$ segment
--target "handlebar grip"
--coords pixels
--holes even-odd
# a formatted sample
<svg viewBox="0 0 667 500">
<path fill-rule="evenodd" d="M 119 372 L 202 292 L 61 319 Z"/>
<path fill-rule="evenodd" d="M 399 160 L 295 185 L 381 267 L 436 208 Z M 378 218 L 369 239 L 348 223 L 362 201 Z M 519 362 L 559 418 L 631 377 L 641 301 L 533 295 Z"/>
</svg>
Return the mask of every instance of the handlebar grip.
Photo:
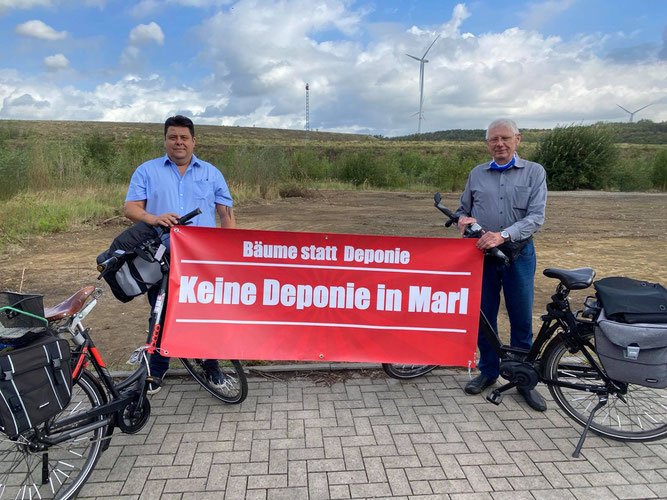
<svg viewBox="0 0 667 500">
<path fill-rule="evenodd" d="M 494 257 L 502 261 L 505 266 L 509 266 L 510 262 L 509 263 L 509 258 L 497 247 L 495 247 L 488 250 L 488 252 Z"/>
<path fill-rule="evenodd" d="M 101 263 L 97 265 L 97 270 L 101 273 L 100 277 L 104 274 L 105 274 L 108 269 L 112 267 L 118 262 L 118 258 L 116 256 L 112 256 Z"/>
<path fill-rule="evenodd" d="M 201 209 L 197 208 L 192 211 L 186 214 L 179 218 L 177 225 L 185 225 L 193 218 L 198 215 L 202 213 Z"/>
</svg>

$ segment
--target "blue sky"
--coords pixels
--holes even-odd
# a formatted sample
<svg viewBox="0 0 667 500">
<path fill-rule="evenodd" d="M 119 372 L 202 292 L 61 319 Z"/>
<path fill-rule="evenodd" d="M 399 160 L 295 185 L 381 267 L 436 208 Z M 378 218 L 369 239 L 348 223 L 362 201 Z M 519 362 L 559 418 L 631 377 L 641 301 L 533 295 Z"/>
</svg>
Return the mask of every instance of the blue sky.
<svg viewBox="0 0 667 500">
<path fill-rule="evenodd" d="M 630 118 L 616 103 L 632 111 L 650 103 L 634 119 L 667 120 L 667 0 L 522 0 L 453 2 L 442 0 L 325 0 L 0 0 L 0 28 L 4 36 L 0 69 L 0 119 L 48 119 L 158 122 L 175 113 L 189 114 L 197 123 L 302 129 L 304 125 L 305 81 L 310 83 L 310 124 L 314 130 L 400 135 L 416 132 L 419 103 L 419 63 L 404 54 L 422 55 L 433 39 L 440 36 L 428 55 L 425 71 L 422 131 L 485 127 L 494 117 L 511 116 L 523 127 L 552 127 L 559 124 L 626 121 Z"/>
</svg>

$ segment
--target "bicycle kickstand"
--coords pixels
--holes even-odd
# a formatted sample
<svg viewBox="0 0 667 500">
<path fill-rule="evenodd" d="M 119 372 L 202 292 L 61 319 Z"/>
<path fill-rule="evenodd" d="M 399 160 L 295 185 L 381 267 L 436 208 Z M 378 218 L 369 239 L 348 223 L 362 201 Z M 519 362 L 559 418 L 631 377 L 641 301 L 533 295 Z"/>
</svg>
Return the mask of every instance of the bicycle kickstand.
<svg viewBox="0 0 667 500">
<path fill-rule="evenodd" d="M 502 393 L 518 385 L 514 382 L 510 382 L 494 390 L 489 390 L 485 398 L 490 402 L 496 405 L 500 405 L 503 399 L 504 395 Z"/>
<path fill-rule="evenodd" d="M 593 409 L 590 414 L 588 419 L 575 450 L 572 455 L 573 458 L 578 458 L 582 447 L 596 412 L 604 406 L 605 406 L 608 400 L 608 396 L 604 394 L 600 394 L 598 403 Z"/>
</svg>

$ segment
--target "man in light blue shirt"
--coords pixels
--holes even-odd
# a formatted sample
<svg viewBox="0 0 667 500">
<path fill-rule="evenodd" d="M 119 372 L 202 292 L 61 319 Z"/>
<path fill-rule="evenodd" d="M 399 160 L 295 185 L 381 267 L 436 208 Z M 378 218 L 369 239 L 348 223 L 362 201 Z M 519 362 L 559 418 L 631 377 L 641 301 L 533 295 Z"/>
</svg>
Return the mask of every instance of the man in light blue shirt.
<svg viewBox="0 0 667 500">
<path fill-rule="evenodd" d="M 133 174 L 125 201 L 124 215 L 134 222 L 142 221 L 151 225 L 169 227 L 173 226 L 181 216 L 197 208 L 203 212 L 192 220 L 192 225 L 204 227 L 216 227 L 216 212 L 219 216 L 222 228 L 235 228 L 235 219 L 232 208 L 232 199 L 224 177 L 216 167 L 197 158 L 193 153 L 196 140 L 193 122 L 187 117 L 177 115 L 167 119 L 164 126 L 166 156 L 145 162 L 139 166 Z M 161 379 L 169 366 L 169 359 L 156 352 L 151 356 L 150 363 L 151 376 Z M 220 370 L 217 360 L 204 360 L 203 365 L 209 379 L 214 384 L 224 382 L 224 376 Z M 157 297 L 158 287 L 154 287 L 148 291 L 148 297 L 152 308 Z M 159 391 L 159 387 L 150 386 L 148 393 L 153 394 Z"/>
</svg>

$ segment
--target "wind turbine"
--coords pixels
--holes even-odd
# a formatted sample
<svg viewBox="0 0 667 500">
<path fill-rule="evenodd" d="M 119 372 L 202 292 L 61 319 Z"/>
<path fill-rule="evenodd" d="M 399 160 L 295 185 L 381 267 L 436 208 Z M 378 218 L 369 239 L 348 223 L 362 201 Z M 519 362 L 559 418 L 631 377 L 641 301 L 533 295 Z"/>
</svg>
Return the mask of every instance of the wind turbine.
<svg viewBox="0 0 667 500">
<path fill-rule="evenodd" d="M 652 104 L 653 103 L 650 103 L 640 108 L 633 112 L 631 112 L 625 108 L 617 104 L 616 105 L 620 108 L 626 112 L 630 115 L 629 122 L 632 123 L 633 121 L 633 116 L 638 112 L 644 109 Z"/>
<path fill-rule="evenodd" d="M 407 56 L 412 58 L 420 62 L 420 75 L 419 79 L 420 95 L 419 107 L 418 118 L 418 130 L 417 134 L 420 135 L 421 133 L 421 122 L 423 118 L 422 107 L 423 109 L 423 100 L 424 78 L 424 65 L 429 61 L 426 59 L 426 56 L 439 37 L 440 35 L 439 33 L 427 49 L 421 58 L 411 55 L 406 53 Z"/>
</svg>

